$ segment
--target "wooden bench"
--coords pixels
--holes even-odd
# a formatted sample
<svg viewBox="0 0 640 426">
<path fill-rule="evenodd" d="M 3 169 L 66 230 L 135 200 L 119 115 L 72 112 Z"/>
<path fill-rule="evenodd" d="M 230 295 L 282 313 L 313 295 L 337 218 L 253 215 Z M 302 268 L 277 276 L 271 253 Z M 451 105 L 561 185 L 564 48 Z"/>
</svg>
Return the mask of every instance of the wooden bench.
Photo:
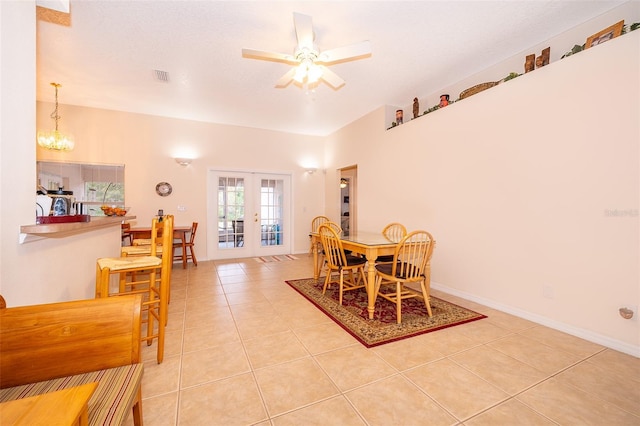
<svg viewBox="0 0 640 426">
<path fill-rule="evenodd" d="M 0 403 L 66 389 L 97 381 L 98 385 L 88 403 L 88 422 L 92 425 L 120 425 L 128 418 L 129 410 L 133 411 L 135 426 L 142 426 L 141 386 L 143 366 L 140 360 L 141 325 L 141 308 L 142 298 L 139 294 L 118 297 L 75 301 L 0 309 Z"/>
</svg>

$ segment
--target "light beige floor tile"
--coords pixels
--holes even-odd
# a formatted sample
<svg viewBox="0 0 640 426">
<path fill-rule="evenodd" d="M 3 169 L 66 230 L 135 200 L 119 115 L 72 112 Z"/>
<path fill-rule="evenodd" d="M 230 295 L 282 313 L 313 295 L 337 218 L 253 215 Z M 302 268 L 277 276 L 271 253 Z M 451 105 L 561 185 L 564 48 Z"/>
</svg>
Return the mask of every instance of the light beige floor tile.
<svg viewBox="0 0 640 426">
<path fill-rule="evenodd" d="M 512 331 L 522 331 L 539 325 L 537 323 L 506 313 L 492 309 L 485 309 L 483 313 L 488 316 L 487 321 L 502 328 Z"/>
<path fill-rule="evenodd" d="M 229 320 L 220 322 L 212 326 L 205 326 L 186 329 L 184 335 L 183 352 L 191 352 L 226 344 L 240 341 L 240 337 L 233 321 Z"/>
<path fill-rule="evenodd" d="M 375 347 L 370 349 L 377 354 L 392 366 L 399 371 L 407 370 L 429 362 L 435 361 L 445 356 L 428 343 L 432 340 L 426 335 L 422 335 Z"/>
<path fill-rule="evenodd" d="M 514 395 L 519 392 L 538 383 L 547 377 L 546 374 L 534 368 L 529 365 L 517 360 L 487 346 L 480 346 L 455 355 L 449 358 L 495 386 L 503 390 L 509 394 Z"/>
<path fill-rule="evenodd" d="M 269 415 L 273 417 L 286 412 L 303 407 L 338 394 L 338 390 L 329 378 L 311 358 L 305 358 L 300 360 L 268 367 L 255 371 L 256 380 L 264 398 Z"/>
<path fill-rule="evenodd" d="M 607 371 L 607 374 L 611 374 L 640 381 L 640 358 L 639 358 L 610 349 L 607 349 L 588 359 L 589 363 L 597 365 Z"/>
<path fill-rule="evenodd" d="M 182 369 L 181 388 L 184 388 L 236 375 L 250 371 L 249 364 L 240 342 L 234 342 L 212 348 L 183 354 Z"/>
<path fill-rule="evenodd" d="M 301 358 L 308 357 L 310 354 L 292 331 L 286 331 L 281 333 L 272 334 L 268 336 L 247 340 L 245 342 L 245 348 L 250 362 L 253 369 L 259 369 L 271 365 L 290 361 Z"/>
<path fill-rule="evenodd" d="M 571 366 L 580 360 L 578 356 L 553 348 L 534 340 L 519 334 L 515 334 L 486 345 L 531 366 L 547 374 L 551 375 Z"/>
<path fill-rule="evenodd" d="M 360 345 L 353 345 L 345 348 L 339 349 L 321 354 L 316 356 L 316 360 L 337 386 L 340 390 L 344 392 L 349 390 L 395 374 L 398 372 L 375 353 Z"/>
<path fill-rule="evenodd" d="M 453 417 L 415 386 L 399 375 L 395 375 L 383 380 L 370 384 L 347 393 L 346 396 L 369 425 L 374 426 L 399 425 L 410 426 L 416 426 L 428 424 L 433 426 L 444 425 L 453 425 L 457 423 Z"/>
<path fill-rule="evenodd" d="M 539 341 L 548 346 L 576 355 L 581 358 L 585 358 L 601 351 L 605 348 L 599 345 L 562 332 L 541 326 L 538 326 L 519 332 L 523 335 Z"/>
<path fill-rule="evenodd" d="M 344 347 L 356 344 L 360 344 L 356 339 L 339 326 L 332 321 L 307 327 L 295 328 L 293 331 L 311 354 L 317 354 Z"/>
<path fill-rule="evenodd" d="M 366 424 L 349 403 L 343 396 L 338 396 L 294 411 L 275 418 L 273 420 L 273 426 L 297 426 L 301 425 L 310 426 L 325 426 L 329 425 L 352 426 L 361 426 Z"/>
<path fill-rule="evenodd" d="M 634 415 L 585 392 L 552 378 L 515 397 L 520 401 L 561 425 L 592 425 L 596 426 L 609 425 L 635 425 L 640 424 L 640 417 Z"/>
<path fill-rule="evenodd" d="M 158 396 L 147 399 L 143 399 L 142 405 L 143 409 L 143 423 L 148 426 L 172 426 L 177 425 L 177 409 L 178 391 Z M 130 425 L 134 425 L 132 416 L 128 416 L 131 421 Z"/>
<path fill-rule="evenodd" d="M 173 393 L 179 391 L 179 381 L 181 364 L 181 360 L 180 356 L 166 357 L 161 365 L 154 361 L 144 362 L 144 371 L 142 383 L 142 394 L 143 398 L 148 398 L 164 394 Z"/>
<path fill-rule="evenodd" d="M 456 326 L 458 332 L 464 335 L 470 339 L 480 344 L 482 344 L 497 340 L 513 333 L 513 332 L 504 328 L 496 326 L 497 325 L 483 319 L 469 323 Z"/>
<path fill-rule="evenodd" d="M 472 348 L 481 344 L 476 341 L 471 339 L 462 331 L 460 326 L 456 326 L 425 334 L 418 338 L 425 343 L 424 344 L 445 355 L 450 355 Z"/>
<path fill-rule="evenodd" d="M 181 331 L 165 331 L 164 358 L 179 355 L 182 351 L 182 346 L 183 332 Z M 150 346 L 144 340 L 141 344 L 141 357 L 143 361 L 157 361 L 158 338 L 155 338 Z"/>
<path fill-rule="evenodd" d="M 267 415 L 255 382 L 251 373 L 237 376 L 183 390 L 181 394 L 180 402 L 179 425 L 247 425 L 266 420 Z"/>
<path fill-rule="evenodd" d="M 552 426 L 557 424 L 516 400 L 508 400 L 508 401 L 490 409 L 483 413 L 464 422 L 464 426 L 488 426 L 511 425 L 517 424 L 519 426 Z"/>
<path fill-rule="evenodd" d="M 610 374 L 606 367 L 588 362 L 584 362 L 573 367 L 559 374 L 556 378 L 558 382 L 576 387 L 585 392 L 593 395 L 630 412 L 640 417 L 640 377 L 631 375 L 624 375 Z"/>
<path fill-rule="evenodd" d="M 412 381 L 433 399 L 445 408 L 459 420 L 463 420 L 507 399 L 508 394 L 448 359 L 443 359 L 403 373 L 408 379 Z"/>
<path fill-rule="evenodd" d="M 237 320 L 237 327 L 242 339 L 252 339 L 271 335 L 284 332 L 290 330 L 291 323 L 276 315 L 271 317 L 258 317 L 247 320 Z"/>
<path fill-rule="evenodd" d="M 208 311 L 198 311 L 194 312 L 188 311 L 186 312 L 184 321 L 185 325 L 185 329 L 215 326 L 222 323 L 233 323 L 233 316 L 227 307 Z"/>
</svg>

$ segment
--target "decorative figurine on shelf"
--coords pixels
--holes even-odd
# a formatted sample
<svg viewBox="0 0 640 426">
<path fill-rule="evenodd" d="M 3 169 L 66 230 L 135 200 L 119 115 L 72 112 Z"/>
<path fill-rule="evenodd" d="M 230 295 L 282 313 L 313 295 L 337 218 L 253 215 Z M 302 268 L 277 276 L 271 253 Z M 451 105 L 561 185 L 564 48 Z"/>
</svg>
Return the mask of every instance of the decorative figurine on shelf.
<svg viewBox="0 0 640 426">
<path fill-rule="evenodd" d="M 414 119 L 418 117 L 419 115 L 419 104 L 417 96 L 413 101 L 413 117 Z"/>
<path fill-rule="evenodd" d="M 548 48 L 543 49 L 540 56 L 536 58 L 535 64 L 537 69 L 541 67 L 549 64 L 550 60 L 550 47 L 546 47 Z"/>
<path fill-rule="evenodd" d="M 534 70 L 535 68 L 535 54 L 531 54 L 526 56 L 526 59 L 524 69 L 525 73 L 527 73 Z"/>
<path fill-rule="evenodd" d="M 449 95 L 447 94 L 442 94 L 444 95 L 440 95 L 440 99 L 439 108 L 441 108 L 445 107 L 449 105 Z"/>
<path fill-rule="evenodd" d="M 396 110 L 396 125 L 404 124 L 403 123 L 403 110 L 399 109 L 400 110 Z"/>
</svg>

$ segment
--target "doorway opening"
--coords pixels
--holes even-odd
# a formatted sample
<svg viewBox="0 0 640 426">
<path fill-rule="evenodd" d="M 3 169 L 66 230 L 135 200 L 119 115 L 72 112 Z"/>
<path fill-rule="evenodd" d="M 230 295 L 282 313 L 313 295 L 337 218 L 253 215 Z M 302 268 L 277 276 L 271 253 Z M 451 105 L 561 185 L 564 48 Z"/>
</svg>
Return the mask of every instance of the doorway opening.
<svg viewBox="0 0 640 426">
<path fill-rule="evenodd" d="M 344 235 L 347 236 L 357 231 L 357 173 L 357 165 L 339 169 L 339 185 L 340 189 L 339 194 L 339 201 L 341 220 L 341 225 Z"/>
</svg>

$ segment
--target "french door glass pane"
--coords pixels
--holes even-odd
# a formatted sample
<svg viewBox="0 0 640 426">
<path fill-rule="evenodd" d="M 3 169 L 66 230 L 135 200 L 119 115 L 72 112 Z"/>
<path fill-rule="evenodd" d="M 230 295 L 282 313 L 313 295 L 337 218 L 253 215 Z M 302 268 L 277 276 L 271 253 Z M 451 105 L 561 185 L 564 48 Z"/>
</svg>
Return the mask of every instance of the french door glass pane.
<svg viewBox="0 0 640 426">
<path fill-rule="evenodd" d="M 283 180 L 277 179 L 261 179 L 260 194 L 260 206 L 261 246 L 279 245 L 283 244 L 282 232 L 283 218 L 283 200 L 284 184 Z"/>
<path fill-rule="evenodd" d="M 230 177 L 220 177 L 218 185 L 218 244 L 220 248 L 230 248 L 243 246 L 244 242 L 244 224 L 245 202 L 245 185 L 244 178 Z"/>
</svg>

